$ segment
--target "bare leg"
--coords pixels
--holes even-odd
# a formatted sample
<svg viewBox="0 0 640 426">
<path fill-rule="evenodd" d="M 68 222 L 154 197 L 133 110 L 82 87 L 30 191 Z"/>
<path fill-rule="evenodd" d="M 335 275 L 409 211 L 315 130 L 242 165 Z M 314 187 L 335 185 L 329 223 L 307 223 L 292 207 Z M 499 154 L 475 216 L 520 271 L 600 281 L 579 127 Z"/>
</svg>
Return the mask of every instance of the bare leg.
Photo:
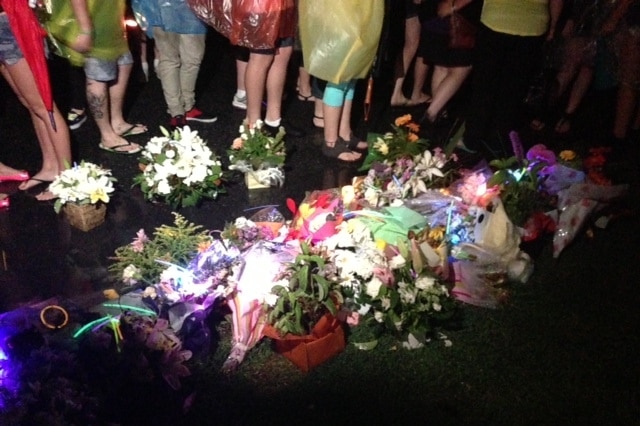
<svg viewBox="0 0 640 426">
<path fill-rule="evenodd" d="M 247 66 L 248 62 L 240 60 L 236 60 L 236 81 L 237 91 L 246 92 L 245 79 Z"/>
<path fill-rule="evenodd" d="M 246 68 L 245 79 L 245 83 L 247 94 L 247 113 L 246 117 L 249 125 L 253 126 L 257 120 L 261 119 L 261 108 L 265 90 L 267 77 L 270 67 L 274 60 L 274 55 L 256 53 L 252 52 Z"/>
<path fill-rule="evenodd" d="M 18 170 L 4 164 L 0 162 L 0 176 L 4 176 L 15 175 L 20 173 L 22 172 Z"/>
<path fill-rule="evenodd" d="M 314 101 L 314 109 L 313 124 L 315 127 L 322 128 L 324 127 L 324 122 L 323 101 L 320 99 L 316 98 Z"/>
<path fill-rule="evenodd" d="M 133 65 L 129 64 L 127 65 L 120 65 L 118 68 L 118 74 L 116 80 L 108 86 L 109 95 L 110 119 L 111 126 L 115 132 L 119 135 L 130 129 L 132 125 L 125 120 L 123 114 L 123 109 L 127 86 Z M 140 134 L 147 130 L 146 126 L 140 125 Z"/>
<path fill-rule="evenodd" d="M 409 101 L 404 95 L 402 90 L 405 78 L 408 72 L 410 65 L 417 50 L 419 41 L 421 25 L 418 17 L 415 16 L 405 20 L 405 37 L 402 55 L 398 59 L 396 66 L 396 78 L 390 102 L 391 106 L 399 106 L 406 105 Z"/>
<path fill-rule="evenodd" d="M 414 66 L 414 79 L 413 88 L 410 101 L 410 105 L 417 105 L 431 101 L 431 96 L 423 92 L 424 87 L 426 80 L 429 68 L 428 64 L 425 63 L 422 57 L 418 56 L 415 61 Z"/>
<path fill-rule="evenodd" d="M 616 110 L 613 128 L 613 135 L 615 138 L 622 139 L 626 138 L 631 122 L 634 118 L 634 111 L 637 107 L 639 97 L 638 92 L 639 88 L 640 74 L 640 37 L 629 34 L 625 34 L 621 44 L 620 61 L 620 82 L 617 95 Z"/>
<path fill-rule="evenodd" d="M 282 116 L 282 100 L 283 96 L 288 64 L 292 53 L 293 48 L 289 46 L 279 48 L 267 73 L 266 85 L 267 105 L 265 120 L 274 121 L 280 120 Z"/>
<path fill-rule="evenodd" d="M 436 87 L 434 84 L 433 97 L 432 101 L 427 110 L 427 118 L 432 122 L 435 120 L 442 109 L 457 92 L 460 87 L 471 71 L 472 66 L 464 67 L 454 67 L 448 68 L 436 66 L 434 73 L 434 79 L 440 80 Z M 438 71 L 438 68 L 444 68 L 444 70 Z"/>
<path fill-rule="evenodd" d="M 344 140 L 349 141 L 353 137 L 353 133 L 351 125 L 352 100 L 345 100 L 342 111 L 342 114 L 340 120 L 338 136 Z M 369 145 L 364 141 L 359 141 L 356 147 L 362 150 L 366 149 Z"/>
<path fill-rule="evenodd" d="M 555 130 L 560 133 L 565 133 L 569 131 L 571 126 L 570 117 L 578 108 L 589 88 L 593 79 L 594 72 L 592 68 L 584 66 L 580 68 L 573 84 L 569 98 L 562 117 L 560 119 L 556 125 Z"/>
<path fill-rule="evenodd" d="M 52 180 L 71 163 L 71 155 L 69 131 L 65 121 L 57 107 L 53 105 L 53 117 L 56 127 L 54 128 L 47 110 L 38 91 L 34 77 L 25 59 L 20 59 L 16 64 L 9 66 L 1 66 L 0 69 L 3 75 L 21 102 L 29 111 L 43 156 L 41 169 L 33 177 L 37 179 L 47 181 Z M 25 190 L 38 184 L 38 180 L 29 180 L 22 183 L 18 188 Z M 51 198 L 50 194 L 45 197 L 46 190 L 42 195 L 44 199 Z"/>
<path fill-rule="evenodd" d="M 108 83 L 97 81 L 87 78 L 87 95 L 88 105 L 95 122 L 99 129 L 101 136 L 101 142 L 104 146 L 109 148 L 118 147 L 117 149 L 123 151 L 135 151 L 139 150 L 139 145 L 133 143 L 127 145 L 129 142 L 118 134 L 111 125 L 110 110 L 109 103 L 110 105 Z"/>
<path fill-rule="evenodd" d="M 301 101 L 302 100 L 314 101 L 315 99 L 312 94 L 311 83 L 311 77 L 304 67 L 299 67 L 298 70 L 297 91 L 298 89 L 299 98 L 302 97 Z"/>
</svg>

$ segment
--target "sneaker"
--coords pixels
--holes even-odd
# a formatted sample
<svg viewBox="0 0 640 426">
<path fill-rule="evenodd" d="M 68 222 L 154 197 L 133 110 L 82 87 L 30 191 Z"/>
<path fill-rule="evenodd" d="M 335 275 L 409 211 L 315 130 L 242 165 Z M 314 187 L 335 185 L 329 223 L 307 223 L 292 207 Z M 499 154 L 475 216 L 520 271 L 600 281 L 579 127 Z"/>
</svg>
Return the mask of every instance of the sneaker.
<svg viewBox="0 0 640 426">
<path fill-rule="evenodd" d="M 185 116 L 183 115 L 179 115 L 171 117 L 170 122 L 170 128 L 173 130 L 177 128 L 182 127 L 187 125 L 187 120 Z"/>
<path fill-rule="evenodd" d="M 70 130 L 75 130 L 79 128 L 84 124 L 87 119 L 87 115 L 84 110 L 78 113 L 74 111 L 70 111 L 67 116 L 67 120 L 68 124 Z"/>
<path fill-rule="evenodd" d="M 235 94 L 232 101 L 232 106 L 239 109 L 246 110 L 247 108 L 247 100 L 246 95 L 242 96 L 242 97 Z"/>
<path fill-rule="evenodd" d="M 206 114 L 194 106 L 193 108 L 185 113 L 186 119 L 188 121 L 193 121 L 205 123 L 212 123 L 217 121 L 217 117 L 210 114 Z"/>
</svg>

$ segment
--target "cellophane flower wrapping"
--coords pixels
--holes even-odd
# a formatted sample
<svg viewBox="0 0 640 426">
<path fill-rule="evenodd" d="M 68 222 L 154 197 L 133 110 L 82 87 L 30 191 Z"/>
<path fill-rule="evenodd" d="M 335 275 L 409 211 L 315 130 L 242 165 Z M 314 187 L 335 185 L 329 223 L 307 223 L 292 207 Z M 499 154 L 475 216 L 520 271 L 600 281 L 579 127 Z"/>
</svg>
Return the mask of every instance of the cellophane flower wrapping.
<svg viewBox="0 0 640 426">
<path fill-rule="evenodd" d="M 327 238 L 336 233 L 336 228 L 343 220 L 344 207 L 340 189 L 315 190 L 308 194 L 298 208 L 291 223 L 290 232 L 290 238 L 295 238 L 303 240 L 308 239 L 314 242 L 319 242 Z"/>
</svg>

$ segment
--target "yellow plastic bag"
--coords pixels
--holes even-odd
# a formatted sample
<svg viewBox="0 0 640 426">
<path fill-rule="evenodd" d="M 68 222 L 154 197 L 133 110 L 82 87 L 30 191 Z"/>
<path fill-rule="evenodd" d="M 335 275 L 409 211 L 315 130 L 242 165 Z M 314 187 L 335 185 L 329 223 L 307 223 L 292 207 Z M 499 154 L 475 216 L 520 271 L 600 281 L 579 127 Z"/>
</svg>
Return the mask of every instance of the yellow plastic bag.
<svg viewBox="0 0 640 426">
<path fill-rule="evenodd" d="M 365 78 L 372 66 L 378 45 L 384 17 L 384 0 L 299 0 L 299 26 L 305 67 L 312 76 L 335 83 L 340 83 L 356 78 Z"/>
</svg>

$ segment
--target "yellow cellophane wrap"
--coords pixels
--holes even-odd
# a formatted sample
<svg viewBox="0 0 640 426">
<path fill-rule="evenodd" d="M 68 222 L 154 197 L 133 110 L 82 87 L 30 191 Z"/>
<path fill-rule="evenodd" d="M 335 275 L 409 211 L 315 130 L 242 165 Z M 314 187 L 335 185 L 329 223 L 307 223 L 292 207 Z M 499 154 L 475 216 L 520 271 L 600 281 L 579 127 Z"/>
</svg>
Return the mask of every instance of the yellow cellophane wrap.
<svg viewBox="0 0 640 426">
<path fill-rule="evenodd" d="M 384 17 L 384 0 L 299 0 L 299 26 L 305 67 L 311 75 L 335 83 L 340 83 L 356 78 L 365 78 L 372 66 L 379 42 Z"/>
</svg>

